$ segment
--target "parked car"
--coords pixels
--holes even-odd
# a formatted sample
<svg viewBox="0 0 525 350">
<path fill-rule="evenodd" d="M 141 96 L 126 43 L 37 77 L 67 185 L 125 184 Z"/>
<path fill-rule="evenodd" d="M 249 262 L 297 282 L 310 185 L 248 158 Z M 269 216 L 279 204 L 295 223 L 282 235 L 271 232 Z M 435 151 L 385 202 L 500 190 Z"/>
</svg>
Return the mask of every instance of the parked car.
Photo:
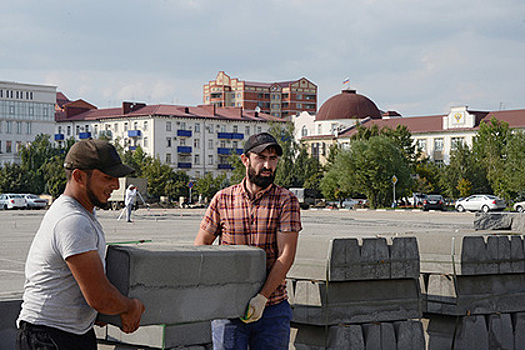
<svg viewBox="0 0 525 350">
<path fill-rule="evenodd" d="M 20 194 L 4 194 L 0 195 L 0 208 L 5 210 L 10 209 L 22 209 L 26 208 L 26 201 L 22 195 Z"/>
<path fill-rule="evenodd" d="M 413 193 L 411 197 L 406 198 L 409 205 L 414 206 L 418 206 L 422 205 L 426 197 L 426 194 L 420 193 Z"/>
<path fill-rule="evenodd" d="M 26 203 L 26 208 L 29 209 L 42 209 L 46 208 L 47 204 L 47 200 L 43 199 L 38 196 L 34 194 L 23 194 L 24 199 L 25 197 Z"/>
<path fill-rule="evenodd" d="M 423 201 L 423 211 L 427 211 L 431 209 L 438 210 L 445 210 L 445 203 L 444 198 L 440 195 L 434 195 L 430 194 L 432 195 L 426 195 L 426 197 Z"/>
<path fill-rule="evenodd" d="M 355 207 L 363 208 L 368 204 L 368 200 L 366 199 L 360 199 L 346 198 L 345 200 L 340 203 L 340 208 L 348 209 L 352 209 Z"/>
<path fill-rule="evenodd" d="M 460 212 L 467 211 L 481 211 L 485 212 L 503 210 L 506 208 L 506 204 L 504 200 L 498 197 L 491 195 L 485 195 L 481 194 L 479 195 L 472 195 L 468 197 L 458 199 L 455 205 L 455 209 Z"/>
<path fill-rule="evenodd" d="M 525 201 L 521 201 L 523 202 L 518 202 L 513 205 L 513 210 L 518 212 L 521 213 L 525 212 Z"/>
</svg>

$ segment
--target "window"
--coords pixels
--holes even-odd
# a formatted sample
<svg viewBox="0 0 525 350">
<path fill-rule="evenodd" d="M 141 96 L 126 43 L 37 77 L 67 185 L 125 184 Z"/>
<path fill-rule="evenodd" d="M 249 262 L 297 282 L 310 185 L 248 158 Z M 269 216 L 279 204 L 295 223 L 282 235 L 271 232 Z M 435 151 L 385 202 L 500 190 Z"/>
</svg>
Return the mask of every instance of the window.
<svg viewBox="0 0 525 350">
<path fill-rule="evenodd" d="M 426 150 L 426 139 L 418 139 L 417 142 L 417 149 L 420 151 L 425 152 Z"/>
<path fill-rule="evenodd" d="M 43 110 L 43 116 L 46 117 L 49 115 L 48 111 L 49 111 L 47 107 L 44 107 Z"/>
<path fill-rule="evenodd" d="M 331 123 L 331 134 L 335 134 L 335 132 L 337 129 L 337 123 Z"/>
<path fill-rule="evenodd" d="M 26 134 L 29 135 L 32 133 L 32 126 L 31 122 L 26 122 Z"/>
<path fill-rule="evenodd" d="M 180 130 L 186 130 L 186 124 L 185 122 L 181 122 L 180 125 Z"/>
<path fill-rule="evenodd" d="M 79 135 L 80 131 L 80 127 L 81 126 L 77 125 L 76 126 L 75 134 L 78 135 Z"/>
<path fill-rule="evenodd" d="M 300 109 L 301 107 L 302 109 L 302 104 L 301 103 L 297 103 L 296 106 L 296 108 Z"/>
<path fill-rule="evenodd" d="M 171 164 L 171 154 L 169 153 L 166 154 L 165 163 L 170 164 Z"/>
<path fill-rule="evenodd" d="M 19 153 L 19 152 L 22 147 L 22 142 L 20 141 L 16 141 L 15 146 L 15 153 Z"/>
<path fill-rule="evenodd" d="M 257 132 L 258 134 L 262 132 L 262 127 L 261 126 L 257 126 Z"/>
<path fill-rule="evenodd" d="M 200 139 L 194 139 L 194 148 L 196 149 L 200 149 Z"/>
<path fill-rule="evenodd" d="M 129 128 L 128 123 L 129 122 L 124 122 L 124 131 L 128 131 Z"/>
<path fill-rule="evenodd" d="M 451 140 L 451 150 L 455 150 L 461 145 L 464 143 L 464 138 L 462 137 L 452 137 Z"/>
<path fill-rule="evenodd" d="M 144 121 L 143 124 L 143 130 L 146 131 L 148 130 L 148 121 Z"/>
<path fill-rule="evenodd" d="M 221 148 L 225 148 L 226 146 L 226 141 L 222 140 L 220 142 L 220 146 Z"/>
<path fill-rule="evenodd" d="M 32 116 L 34 115 L 34 107 L 30 106 L 28 110 L 29 115 Z"/>
<path fill-rule="evenodd" d="M 180 144 L 181 146 L 185 146 L 186 144 L 186 139 L 184 138 L 180 138 Z"/>
<path fill-rule="evenodd" d="M 67 126 L 67 136 L 71 136 L 71 126 Z"/>
<path fill-rule="evenodd" d="M 98 133 L 98 125 L 94 125 L 94 135 L 96 136 Z"/>
<path fill-rule="evenodd" d="M 239 148 L 238 147 L 238 141 L 233 141 L 232 143 L 233 145 L 231 146 L 235 149 Z"/>
<path fill-rule="evenodd" d="M 322 126 L 320 123 L 317 127 L 317 135 L 322 135 Z"/>
<path fill-rule="evenodd" d="M 195 133 L 200 133 L 200 123 L 195 123 L 195 125 L 194 129 Z"/>
<path fill-rule="evenodd" d="M 138 130 L 138 121 L 135 121 L 133 125 L 134 130 Z M 96 134 L 96 131 L 95 132 Z"/>
<path fill-rule="evenodd" d="M 2 122 L 0 119 L 0 133 L 2 133 Z"/>
<path fill-rule="evenodd" d="M 246 126 L 245 129 L 245 133 L 248 137 L 250 134 L 250 126 Z"/>
<path fill-rule="evenodd" d="M 171 146 L 171 141 L 172 141 L 171 137 L 167 137 L 166 140 L 166 147 L 170 148 Z"/>
<path fill-rule="evenodd" d="M 12 153 L 12 141 L 6 141 L 6 153 Z"/>
<path fill-rule="evenodd" d="M 84 130 L 85 132 L 89 132 L 89 125 L 85 125 L 85 129 Z"/>
<path fill-rule="evenodd" d="M 115 123 L 114 126 L 114 131 L 117 132 L 118 132 L 118 123 Z"/>
<path fill-rule="evenodd" d="M 297 94 L 296 97 L 297 100 L 302 100 L 302 95 L 301 94 Z"/>
<path fill-rule="evenodd" d="M 15 113 L 15 107 L 13 106 L 9 106 L 9 113 L 12 115 L 16 114 Z"/>
<path fill-rule="evenodd" d="M 11 134 L 12 132 L 12 121 L 6 121 L 6 134 Z M 6 146 L 7 148 L 7 143 Z"/>
<path fill-rule="evenodd" d="M 200 165 L 200 155 L 195 155 L 194 157 L 194 161 L 195 165 Z"/>
<path fill-rule="evenodd" d="M 208 126 L 207 129 L 209 134 L 213 134 L 214 125 L 212 124 Z"/>
<path fill-rule="evenodd" d="M 434 151 L 438 152 L 442 152 L 443 150 L 443 138 L 436 138 L 434 141 Z"/>
<path fill-rule="evenodd" d="M 166 131 L 171 131 L 172 129 L 172 127 L 171 122 L 167 121 L 169 122 L 166 122 Z"/>
<path fill-rule="evenodd" d="M 148 147 L 149 146 L 148 141 L 148 137 L 144 137 L 143 141 L 143 145 L 144 147 Z"/>
<path fill-rule="evenodd" d="M 225 125 L 221 125 L 220 127 L 220 131 L 222 132 L 226 132 L 226 126 Z"/>
<path fill-rule="evenodd" d="M 212 150 L 214 147 L 214 141 L 212 140 L 208 140 L 208 149 Z"/>
<path fill-rule="evenodd" d="M 109 124 L 105 124 L 105 130 L 108 131 L 110 130 L 111 125 Z"/>
<path fill-rule="evenodd" d="M 208 165 L 213 165 L 214 163 L 214 157 L 213 155 L 209 155 L 208 158 Z"/>
<path fill-rule="evenodd" d="M 239 126 L 235 125 L 233 127 L 233 133 L 238 133 L 238 127 Z"/>
<path fill-rule="evenodd" d="M 0 140 L 0 155 L 2 152 L 2 140 Z"/>
</svg>

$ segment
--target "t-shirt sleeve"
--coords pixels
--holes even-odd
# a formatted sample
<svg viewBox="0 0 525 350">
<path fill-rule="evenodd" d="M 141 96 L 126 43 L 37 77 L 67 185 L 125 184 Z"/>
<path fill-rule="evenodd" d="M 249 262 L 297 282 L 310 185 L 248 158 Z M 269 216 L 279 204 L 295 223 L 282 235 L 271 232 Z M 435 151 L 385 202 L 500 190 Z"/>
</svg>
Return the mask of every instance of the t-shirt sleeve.
<svg viewBox="0 0 525 350">
<path fill-rule="evenodd" d="M 290 194 L 283 196 L 281 211 L 281 215 L 279 229 L 280 232 L 298 232 L 302 230 L 300 215 L 300 207 L 299 203 L 297 199 L 294 194 Z"/>
<path fill-rule="evenodd" d="M 98 236 L 95 229 L 88 218 L 81 215 L 71 215 L 57 222 L 54 232 L 54 241 L 55 247 L 64 260 L 71 256 L 94 250 L 97 251 L 97 244 Z"/>
<path fill-rule="evenodd" d="M 200 229 L 205 231 L 210 234 L 216 236 L 220 234 L 220 218 L 219 205 L 220 191 L 212 199 L 209 206 L 206 211 L 200 225 Z"/>
</svg>

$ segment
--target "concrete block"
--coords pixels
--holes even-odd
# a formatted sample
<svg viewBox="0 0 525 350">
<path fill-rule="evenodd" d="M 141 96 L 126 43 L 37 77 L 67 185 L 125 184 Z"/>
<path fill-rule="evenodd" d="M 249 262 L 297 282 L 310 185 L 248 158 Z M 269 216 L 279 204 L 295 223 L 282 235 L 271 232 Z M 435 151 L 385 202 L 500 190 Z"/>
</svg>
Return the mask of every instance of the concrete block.
<svg viewBox="0 0 525 350">
<path fill-rule="evenodd" d="M 401 280 L 384 280 L 335 282 L 327 283 L 320 281 L 297 281 L 295 291 L 295 302 L 293 308 L 293 322 L 315 325 L 332 325 L 342 323 L 357 323 L 404 320 L 412 318 L 417 318 L 422 316 L 419 285 L 418 280 L 409 279 Z"/>
<path fill-rule="evenodd" d="M 508 313 L 525 311 L 525 274 L 501 274 L 497 275 L 459 276 L 455 279 L 449 275 L 430 275 L 425 298 L 426 302 L 426 311 L 431 313 L 460 316 L 470 314 L 475 315 L 496 313 L 501 312 Z"/>
<path fill-rule="evenodd" d="M 244 315 L 248 302 L 260 289 L 266 278 L 266 260 L 264 251 L 258 248 L 243 246 L 192 246 L 152 245 L 135 246 L 109 246 L 107 254 L 106 269 L 108 278 L 124 295 L 140 299 L 147 309 L 141 320 L 141 326 L 150 325 L 186 323 L 222 318 L 234 318 Z M 120 316 L 99 315 L 100 321 L 120 326 Z"/>
<path fill-rule="evenodd" d="M 107 340 L 108 327 L 110 327 L 107 325 L 105 326 L 95 326 L 94 328 L 95 334 L 97 339 L 102 340 Z"/>
<path fill-rule="evenodd" d="M 474 222 L 474 228 L 477 230 L 511 230 L 514 214 L 508 213 L 477 213 Z"/>
<path fill-rule="evenodd" d="M 511 318 L 511 314 L 494 314 L 488 316 L 489 324 L 488 331 L 489 349 L 515 349 L 514 340 L 513 327 Z"/>
<path fill-rule="evenodd" d="M 396 341 L 395 332 L 393 324 L 389 323 L 381 323 L 377 324 L 365 324 L 362 326 L 365 340 L 365 350 L 373 350 L 377 349 L 384 350 L 396 350 Z"/>
<path fill-rule="evenodd" d="M 117 326 L 108 325 L 108 340 L 130 345 L 134 345 L 165 349 L 183 346 L 190 346 L 211 344 L 211 322 L 200 322 L 194 323 L 175 325 L 161 325 L 141 326 L 136 332 L 129 334 L 124 333 Z"/>
<path fill-rule="evenodd" d="M 525 313 L 516 313 L 512 314 L 513 336 L 515 346 L 515 350 L 525 350 Z"/>
<path fill-rule="evenodd" d="M 425 349 L 425 339 L 424 335 L 423 326 L 420 321 L 412 320 L 406 320 L 408 321 L 394 322 L 394 326 L 396 337 L 396 349 L 400 350 L 405 349 Z"/>
<path fill-rule="evenodd" d="M 525 214 L 521 213 L 516 215 L 515 216 L 513 219 L 512 226 L 511 227 L 512 231 L 515 231 L 520 234 L 525 234 Z"/>
<path fill-rule="evenodd" d="M 315 326 L 299 324 L 292 324 L 291 329 L 290 349 L 303 350 L 364 350 L 365 348 L 361 325 L 340 325 L 327 327 L 321 326 Z"/>
<path fill-rule="evenodd" d="M 416 237 L 396 237 L 390 240 L 383 238 L 363 238 L 361 242 L 356 238 L 341 238 L 326 236 L 302 237 L 298 243 L 296 258 L 294 264 L 288 274 L 288 278 L 299 279 L 333 281 L 340 281 L 409 278 L 418 278 L 419 272 L 419 254 Z"/>
<path fill-rule="evenodd" d="M 456 321 L 459 321 L 457 317 L 437 315 L 431 314 L 433 315 L 427 315 L 429 318 L 424 319 L 422 323 L 423 324 L 426 338 L 426 342 L 428 345 L 428 350 L 434 350 L 453 349 L 452 345 L 454 341 L 454 336 L 456 325 Z"/>
<path fill-rule="evenodd" d="M 431 234 L 426 234 L 418 237 L 421 259 L 421 273 L 438 273 L 464 275 L 475 275 L 509 273 L 523 273 L 525 269 L 524 241 L 523 236 L 509 235 L 489 235 L 463 236 L 452 234 L 439 236 Z"/>
<path fill-rule="evenodd" d="M 22 300 L 18 299 L 13 300 L 9 299 L 2 299 L 0 302 L 0 315 L 2 315 L 0 318 L 0 348 L 7 350 L 14 350 L 15 346 L 17 328 L 16 327 L 16 321 L 19 315 L 21 308 Z"/>
<path fill-rule="evenodd" d="M 454 349 L 461 350 L 473 349 L 480 350 L 489 350 L 489 339 L 486 321 L 484 316 L 479 315 L 477 316 L 465 316 L 461 317 L 461 322 L 459 323 L 457 333 L 454 344 Z"/>
</svg>

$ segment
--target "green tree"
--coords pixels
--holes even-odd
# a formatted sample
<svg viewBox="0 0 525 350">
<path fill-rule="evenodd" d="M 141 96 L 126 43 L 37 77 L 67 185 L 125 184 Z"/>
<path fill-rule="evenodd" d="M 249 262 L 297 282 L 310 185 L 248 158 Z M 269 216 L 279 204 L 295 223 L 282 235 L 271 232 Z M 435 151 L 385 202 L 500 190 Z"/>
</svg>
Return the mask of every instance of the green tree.
<svg viewBox="0 0 525 350">
<path fill-rule="evenodd" d="M 67 182 L 64 167 L 64 155 L 57 155 L 52 158 L 50 162 L 46 163 L 44 167 L 45 193 L 49 194 L 54 198 L 56 198 L 64 192 L 65 188 Z"/>
<path fill-rule="evenodd" d="M 143 177 L 147 179 L 148 185 L 148 191 L 149 195 L 158 199 L 161 196 L 167 196 L 172 199 L 178 199 L 179 196 L 183 196 L 187 197 L 189 193 L 188 182 L 189 184 L 189 176 L 183 171 L 174 172 L 170 166 L 166 164 L 162 164 L 158 158 L 153 158 L 150 162 L 141 168 Z"/>
<path fill-rule="evenodd" d="M 194 190 L 205 198 L 209 200 L 220 190 L 229 185 L 227 179 L 226 174 L 221 174 L 216 177 L 214 177 L 212 173 L 208 173 L 204 176 L 196 180 Z"/>
<path fill-rule="evenodd" d="M 321 182 L 321 188 L 325 197 L 336 196 L 341 199 L 343 195 L 365 194 L 370 201 L 372 208 L 390 203 L 393 197 L 392 175 L 396 175 L 398 179 L 396 189 L 402 190 L 411 184 L 409 164 L 402 150 L 387 136 L 373 136 L 367 140 L 356 140 L 352 141 L 350 149 L 341 151 L 335 162 Z"/>
<path fill-rule="evenodd" d="M 6 163 L 0 170 L 0 192 L 4 192 L 21 193 L 27 192 L 25 173 L 24 169 L 22 168 L 20 164 L 12 163 Z"/>
<path fill-rule="evenodd" d="M 513 134 L 507 145 L 507 157 L 505 163 L 505 186 L 511 198 L 514 198 L 525 191 L 525 132 L 518 132 Z"/>
</svg>

